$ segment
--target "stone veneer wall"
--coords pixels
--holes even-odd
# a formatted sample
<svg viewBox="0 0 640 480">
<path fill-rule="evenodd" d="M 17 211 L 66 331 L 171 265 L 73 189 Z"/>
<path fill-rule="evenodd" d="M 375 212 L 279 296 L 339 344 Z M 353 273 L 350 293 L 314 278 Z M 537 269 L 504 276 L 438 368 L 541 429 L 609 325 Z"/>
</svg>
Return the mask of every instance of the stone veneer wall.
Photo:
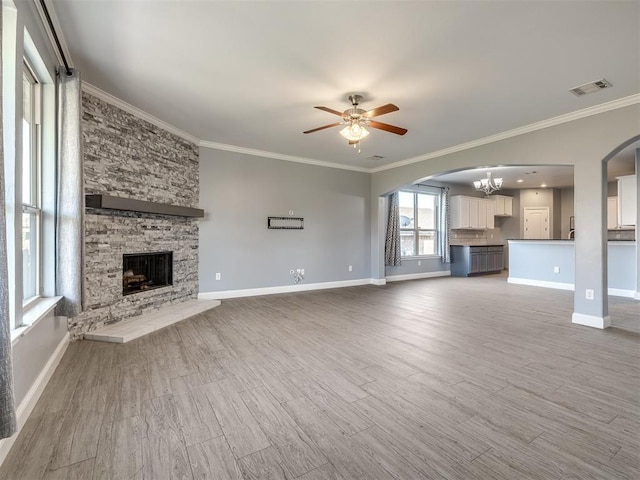
<svg viewBox="0 0 640 480">
<path fill-rule="evenodd" d="M 198 297 L 198 220 L 190 218 L 92 209 L 87 209 L 85 220 L 85 310 L 78 316 L 69 319 L 69 330 L 73 338 L 80 338 L 82 334 L 108 324 L 131 318 L 167 305 Z M 85 194 L 103 194 L 197 208 L 199 195 L 199 151 L 197 145 L 155 126 L 93 96 L 83 93 L 83 134 Z M 144 253 L 173 250 L 173 285 L 127 296 L 122 296 L 122 255 L 126 253 Z"/>
</svg>

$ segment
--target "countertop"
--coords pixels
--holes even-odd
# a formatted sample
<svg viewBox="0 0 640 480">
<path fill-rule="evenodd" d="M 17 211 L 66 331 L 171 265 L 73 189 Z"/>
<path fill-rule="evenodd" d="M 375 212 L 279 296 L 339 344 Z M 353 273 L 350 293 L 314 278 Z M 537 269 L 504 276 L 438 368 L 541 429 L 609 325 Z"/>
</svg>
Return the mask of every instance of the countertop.
<svg viewBox="0 0 640 480">
<path fill-rule="evenodd" d="M 501 247 L 505 245 L 502 243 L 499 244 L 495 243 L 496 244 L 491 243 L 493 244 L 450 244 L 451 247 Z"/>
<path fill-rule="evenodd" d="M 507 242 L 529 242 L 534 243 L 532 242 L 543 243 L 561 243 L 572 244 L 576 241 L 572 239 L 508 239 Z M 635 240 L 616 239 L 612 240 L 608 240 L 607 243 L 612 244 L 634 244 Z"/>
</svg>

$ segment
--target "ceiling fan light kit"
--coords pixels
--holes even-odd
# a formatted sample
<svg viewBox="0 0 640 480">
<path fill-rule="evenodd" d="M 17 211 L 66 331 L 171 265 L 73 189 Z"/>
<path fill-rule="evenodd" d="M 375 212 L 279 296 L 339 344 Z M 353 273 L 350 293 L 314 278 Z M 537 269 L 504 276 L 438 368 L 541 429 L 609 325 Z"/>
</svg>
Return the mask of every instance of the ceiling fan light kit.
<svg viewBox="0 0 640 480">
<path fill-rule="evenodd" d="M 403 128 L 371 120 L 371 118 L 395 111 L 400 109 L 393 104 L 388 104 L 366 111 L 358 107 L 363 98 L 361 95 L 354 94 L 347 97 L 353 106 L 343 112 L 341 112 L 322 106 L 316 106 L 316 108 L 341 117 L 343 121 L 326 125 L 303 132 L 305 134 L 311 133 L 328 128 L 340 125 L 347 125 L 340 131 L 340 135 L 346 139 L 348 143 L 356 148 L 362 139 L 366 138 L 370 133 L 366 127 L 375 128 L 399 135 L 403 135 L 408 131 Z"/>
</svg>

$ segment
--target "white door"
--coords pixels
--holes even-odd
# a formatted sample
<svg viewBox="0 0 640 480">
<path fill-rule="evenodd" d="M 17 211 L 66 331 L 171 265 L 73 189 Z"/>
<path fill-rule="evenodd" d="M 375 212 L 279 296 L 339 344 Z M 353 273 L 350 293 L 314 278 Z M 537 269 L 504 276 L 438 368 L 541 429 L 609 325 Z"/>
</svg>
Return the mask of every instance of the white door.
<svg viewBox="0 0 640 480">
<path fill-rule="evenodd" d="M 524 239 L 550 239 L 549 222 L 549 207 L 524 207 Z"/>
</svg>

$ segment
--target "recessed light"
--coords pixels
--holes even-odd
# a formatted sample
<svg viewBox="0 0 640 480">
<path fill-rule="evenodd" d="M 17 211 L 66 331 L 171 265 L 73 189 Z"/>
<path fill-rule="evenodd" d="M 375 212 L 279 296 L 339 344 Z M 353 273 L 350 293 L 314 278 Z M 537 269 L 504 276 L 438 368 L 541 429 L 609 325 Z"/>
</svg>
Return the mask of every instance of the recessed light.
<svg viewBox="0 0 640 480">
<path fill-rule="evenodd" d="M 522 183 L 525 181 L 522 179 L 517 179 L 517 183 Z"/>
<path fill-rule="evenodd" d="M 544 183 L 542 184 L 541 185 L 542 188 L 546 188 L 548 186 Z"/>
</svg>

